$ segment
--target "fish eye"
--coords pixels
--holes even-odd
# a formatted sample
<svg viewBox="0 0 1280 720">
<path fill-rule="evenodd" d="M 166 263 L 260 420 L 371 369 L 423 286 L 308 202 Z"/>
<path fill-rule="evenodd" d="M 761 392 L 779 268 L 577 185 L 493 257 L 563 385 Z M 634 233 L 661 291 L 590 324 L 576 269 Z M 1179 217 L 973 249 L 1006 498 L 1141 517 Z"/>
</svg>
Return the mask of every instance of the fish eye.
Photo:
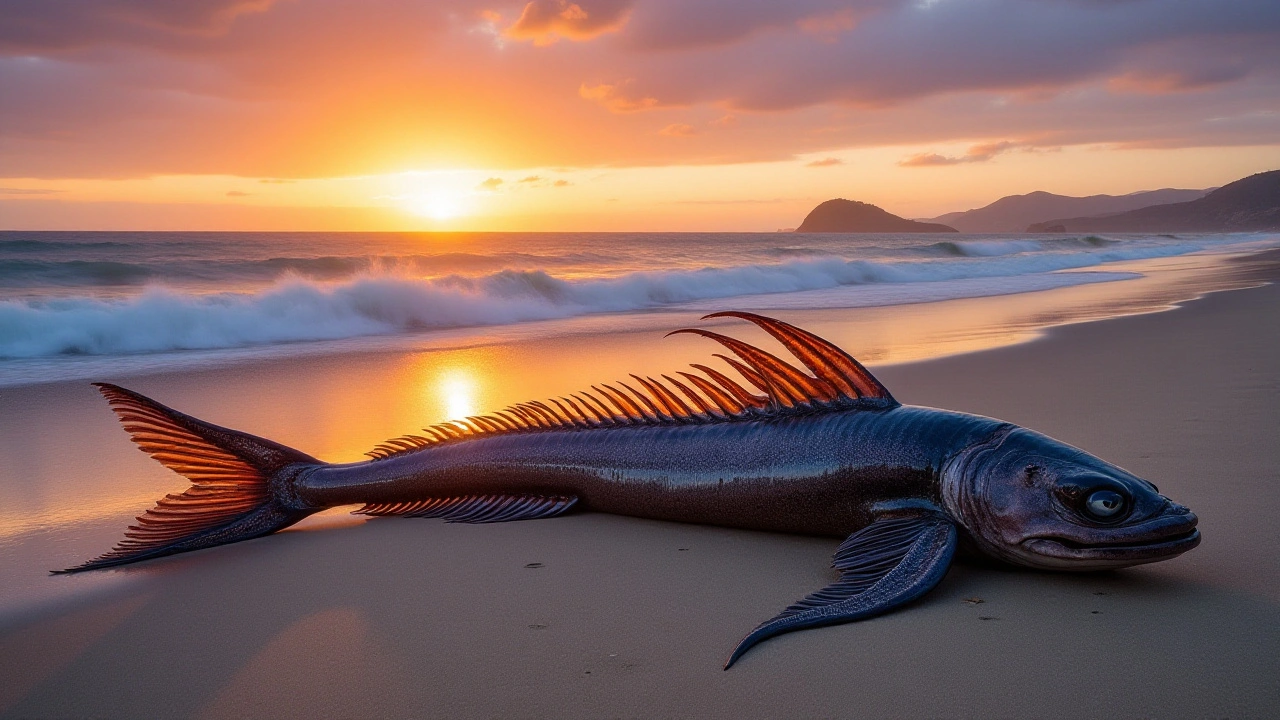
<svg viewBox="0 0 1280 720">
<path fill-rule="evenodd" d="M 1090 493 L 1083 504 L 1085 513 L 1093 519 L 1103 521 L 1117 520 L 1123 513 L 1127 506 L 1126 498 L 1121 494 L 1111 489 L 1098 489 Z"/>
</svg>

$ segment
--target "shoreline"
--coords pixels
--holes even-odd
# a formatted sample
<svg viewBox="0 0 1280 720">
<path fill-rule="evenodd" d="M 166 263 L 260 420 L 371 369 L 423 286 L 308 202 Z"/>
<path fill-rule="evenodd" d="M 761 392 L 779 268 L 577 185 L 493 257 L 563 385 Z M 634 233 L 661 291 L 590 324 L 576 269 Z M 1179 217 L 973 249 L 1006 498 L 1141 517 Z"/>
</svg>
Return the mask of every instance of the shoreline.
<svg viewBox="0 0 1280 720">
<path fill-rule="evenodd" d="M 1155 312 L 1032 329 L 1039 339 L 922 361 L 876 362 L 874 372 L 902 401 L 994 416 L 1043 431 L 1146 476 L 1201 515 L 1206 543 L 1180 559 L 1115 573 L 1076 576 L 961 565 L 920 602 L 875 620 L 785 636 L 762 646 L 729 673 L 719 672 L 721 657 L 751 626 L 827 580 L 831 541 L 589 514 L 506 525 L 464 526 L 409 520 L 363 521 L 334 514 L 271 537 L 83 577 L 85 591 L 0 620 L 0 674 L 15 681 L 0 697 L 0 716 L 87 715 L 223 716 L 272 714 L 413 716 L 422 712 L 463 716 L 814 715 L 949 716 L 1260 715 L 1280 701 L 1271 679 L 1280 673 L 1280 548 L 1268 530 L 1280 504 L 1274 477 L 1280 358 L 1276 338 L 1256 330 L 1280 308 L 1280 286 L 1270 285 L 1186 300 L 1175 312 Z M 265 436 L 331 460 L 345 459 L 443 408 L 440 397 L 390 400 L 435 385 L 440 354 L 424 353 L 414 361 L 345 356 L 289 367 L 243 366 L 138 378 L 133 386 L 197 417 Z M 0 438 L 41 477 L 70 476 L 31 511 L 94 501 L 75 480 L 93 468 L 118 496 L 148 502 L 182 482 L 134 450 L 89 388 L 72 383 L 0 390 L 0 397 L 32 412 L 26 428 L 0 427 Z M 552 395 L 619 367 L 701 359 L 707 347 L 663 345 L 627 335 L 593 335 L 589 350 L 557 348 L 557 340 L 470 349 L 449 356 L 480 379 L 524 370 L 540 377 L 476 390 L 470 399 L 481 411 L 505 399 Z M 119 518 L 97 517 L 92 531 L 51 542 L 50 558 L 98 552 L 119 534 Z M 786 313 L 864 356 L 847 338 L 872 327 L 823 310 Z M 1234 268 L 1250 284 L 1275 279 L 1274 253 Z M 55 458 L 58 438 L 43 439 L 47 427 L 73 434 L 83 457 Z M 890 345 L 896 337 L 861 337 L 861 343 Z"/>
<path fill-rule="evenodd" d="M 166 372 L 97 376 L 92 379 L 123 383 L 184 412 L 295 447 L 330 462 L 362 461 L 365 451 L 384 440 L 451 417 L 482 413 L 515 403 L 578 391 L 591 382 L 608 381 L 634 373 L 672 372 L 692 361 L 707 361 L 710 349 L 704 342 L 682 338 L 656 339 L 676 327 L 698 325 L 750 337 L 753 329 L 733 321 L 698 322 L 699 313 L 669 312 L 634 315 L 641 327 L 607 328 L 608 315 L 559 323 L 560 335 L 539 336 L 546 323 L 528 323 L 507 335 L 464 337 L 459 344 L 398 349 L 257 360 Z M 1085 285 L 1011 296 L 969 298 L 884 307 L 790 310 L 778 314 L 844 347 L 882 376 L 897 367 L 911 367 L 1043 342 L 1064 328 L 1178 309 L 1214 293 L 1253 287 L 1280 277 L 1280 249 L 1240 255 L 1185 256 L 1142 263 L 1149 276 L 1104 287 Z M 23 482 L 0 467 L 0 521 L 0 588 L 0 621 L 38 611 L 42 603 L 74 598 L 84 591 L 61 592 L 42 582 L 44 572 L 73 557 L 56 549 L 69 543 L 93 555 L 114 543 L 120 531 L 161 494 L 186 487 L 182 479 L 135 452 L 86 380 L 0 387 L 0 404 L 20 410 L 50 404 L 60 412 L 39 407 L 39 420 L 14 438 L 14 425 L 0 416 L 0 447 L 19 457 L 33 444 L 55 446 L 68 427 L 109 464 L 132 470 L 128 477 L 117 470 L 85 487 L 78 464 L 69 458 L 54 463 L 61 476 L 53 484 L 77 499 L 69 506 L 51 498 L 37 501 L 1 488 Z M 304 520 L 295 529 L 351 524 L 345 510 L 329 510 Z M 262 411 L 263 400 L 283 405 L 315 394 L 324 405 L 300 414 L 283 407 Z M 114 583 L 92 572 L 76 581 L 92 589 Z M 531 379 L 525 370 L 529 364 L 550 366 L 551 370 Z M 49 568 L 24 569 L 33 551 Z M 423 392 L 405 397 L 404 389 L 418 386 Z M 216 398 L 206 390 L 222 387 Z"/>
<path fill-rule="evenodd" d="M 339 357 L 463 351 L 497 345 L 624 333 L 666 332 L 698 322 L 703 314 L 728 307 L 756 312 L 794 314 L 822 319 L 856 313 L 861 321 L 878 315 L 881 323 L 892 323 L 895 312 L 913 313 L 916 307 L 973 306 L 963 312 L 989 313 L 1017 298 L 1046 298 L 1038 304 L 1058 317 L 1003 317 L 999 323 L 1020 330 L 1014 337 L 991 338 L 990 328 L 976 328 L 988 344 L 969 343 L 959 349 L 907 338 L 913 352 L 903 358 L 902 348 L 850 346 L 862 361 L 881 364 L 932 359 L 1028 341 L 1054 326 L 1164 310 L 1207 293 L 1250 286 L 1249 273 L 1240 264 L 1266 267 L 1280 257 L 1280 249 L 1268 248 L 1245 251 L 1205 251 L 1169 257 L 1114 262 L 1097 268 L 1047 274 L 1125 276 L 1048 288 L 1016 289 L 1016 276 L 1007 292 L 985 292 L 957 297 L 929 298 L 870 305 L 810 306 L 808 299 L 822 297 L 826 290 L 739 296 L 651 309 L 587 314 L 565 318 L 433 330 L 422 333 L 360 336 L 340 339 L 134 354 L 16 358 L 0 361 L 0 390 L 108 377 L 120 379 L 218 370 L 275 363 L 303 363 Z"/>
</svg>

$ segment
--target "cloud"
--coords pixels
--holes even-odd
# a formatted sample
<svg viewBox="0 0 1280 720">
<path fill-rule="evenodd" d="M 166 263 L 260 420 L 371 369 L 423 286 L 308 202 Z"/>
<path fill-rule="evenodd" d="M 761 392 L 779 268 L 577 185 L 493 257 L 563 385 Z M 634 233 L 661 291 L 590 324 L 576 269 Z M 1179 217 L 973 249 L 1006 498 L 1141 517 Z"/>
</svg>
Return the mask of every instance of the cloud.
<svg viewBox="0 0 1280 720">
<path fill-rule="evenodd" d="M 1138 71 L 1130 72 L 1111 78 L 1108 82 L 1108 88 L 1118 93 L 1162 94 L 1180 92 L 1191 92 L 1242 79 L 1248 75 L 1248 69 L 1242 66 L 1228 67 L 1202 67 L 1191 72 L 1178 70 L 1162 71 Z"/>
<path fill-rule="evenodd" d="M 0 195 L 47 195 L 62 192 L 62 190 L 50 189 L 14 188 L 0 187 Z"/>
<path fill-rule="evenodd" d="M 1178 44 L 1156 44 L 1133 52 L 1116 70 L 1106 84 L 1112 93 L 1160 94 L 1194 92 L 1243 80 L 1258 70 L 1258 65 L 1262 58 L 1252 45 L 1258 41 L 1244 36 L 1233 49 L 1218 48 L 1210 38 L 1192 38 Z"/>
<path fill-rule="evenodd" d="M 812 167 L 816 168 L 821 167 L 827 167 L 843 165 L 844 161 L 838 158 L 832 157 L 825 158 L 812 161 L 806 164 L 806 167 Z"/>
<path fill-rule="evenodd" d="M 268 178 L 262 178 L 257 182 L 264 184 L 292 184 L 297 181 L 290 179 Z"/>
<path fill-rule="evenodd" d="M 824 34 L 842 23 L 842 15 L 850 13 L 849 2 L 837 0 L 794 0 L 790 2 L 742 2 L 738 0 L 702 0 L 695 2 L 676 0 L 657 0 L 638 7 L 628 26 L 625 41 L 635 49 L 649 51 L 711 49 L 740 44 L 775 33 L 798 29 L 811 34 Z M 894 0 L 853 0 L 858 12 L 894 4 Z"/>
<path fill-rule="evenodd" d="M 898 165 L 905 167 L 923 167 L 957 165 L 966 162 L 965 158 L 949 157 L 934 153 L 922 153 L 913 155 L 899 161 Z"/>
<path fill-rule="evenodd" d="M 921 153 L 904 159 L 897 164 L 903 167 L 934 167 L 987 162 L 1001 154 L 1017 148 L 1028 148 L 1028 144 L 1009 141 L 979 144 L 971 146 L 963 156 L 950 157 L 934 153 Z"/>
<path fill-rule="evenodd" d="M 486 192 L 495 192 L 504 182 L 501 178 L 495 177 L 490 177 L 476 185 L 476 190 Z"/>
<path fill-rule="evenodd" d="M 231 197 L 246 197 L 250 195 L 250 193 L 236 190 L 226 192 L 226 196 Z"/>
<path fill-rule="evenodd" d="M 934 153 L 920 153 L 908 157 L 898 162 L 898 166 L 909 167 L 923 167 L 957 165 L 966 161 L 962 158 L 949 157 Z"/>
<path fill-rule="evenodd" d="M 717 25 L 708 19 L 714 9 L 728 10 L 724 3 L 697 3 L 681 14 L 667 4 L 639 7 L 626 35 L 633 42 L 641 29 L 655 36 L 653 48 L 701 49 L 706 57 L 654 57 L 648 70 L 631 70 L 657 97 L 679 99 L 682 103 L 721 102 L 735 108 L 762 111 L 792 110 L 824 103 L 846 103 L 879 108 L 948 92 L 1021 92 L 1072 87 L 1091 80 L 1104 80 L 1139 57 L 1151 55 L 1156 66 L 1177 61 L 1193 67 L 1218 57 L 1242 55 L 1251 74 L 1275 69 L 1276 49 L 1265 47 L 1280 41 L 1280 5 L 1271 0 L 1238 0 L 1228 14 L 1213 0 L 1186 0 L 1173 5 L 1144 2 L 1027 2 L 1023 0 L 985 0 L 981 2 L 942 2 L 923 9 L 915 2 L 868 2 L 852 2 L 852 16 L 821 2 L 799 2 L 789 9 L 736 6 L 741 12 Z M 848 19 L 853 24 L 829 42 L 814 45 L 810 34 L 797 26 L 809 19 L 814 30 L 824 25 L 816 20 Z"/>
<path fill-rule="evenodd" d="M 544 46 L 553 44 L 562 38 L 577 41 L 586 41 L 605 33 L 617 31 L 626 23 L 630 2 L 603 1 L 579 3 L 566 0 L 534 0 L 526 5 L 517 21 L 503 32 L 506 37 L 519 40 L 532 40 L 535 46 Z"/>
<path fill-rule="evenodd" d="M 673 123 L 659 130 L 659 135 L 674 137 L 686 137 L 698 134 L 698 130 L 691 125 L 682 123 Z"/>
<path fill-rule="evenodd" d="M 661 105 L 656 97 L 630 95 L 625 91 L 629 81 L 617 84 L 601 84 L 590 86 L 584 84 L 579 87 L 579 96 L 584 99 L 593 100 L 612 112 L 617 113 L 630 113 L 653 109 Z"/>
<path fill-rule="evenodd" d="M 556 180 L 553 184 L 554 187 L 565 187 L 571 184 L 569 181 L 562 179 Z"/>
<path fill-rule="evenodd" d="M 224 34 L 238 16 L 268 11 L 274 0 L 94 0 L 87 2 L 72 0 L 11 0 L 3 3 L 4 23 L 0 25 L 0 49 L 12 51 L 60 50 L 110 42 L 143 42 L 168 34 L 191 36 L 215 36 Z"/>
<path fill-rule="evenodd" d="M 521 168 L 699 164 L 839 156 L 844 148 L 895 145 L 927 148 L 959 137 L 1035 138 L 1037 144 L 1280 145 L 1280 125 L 1266 121 L 1213 122 L 1280 106 L 1280 3 L 1270 0 L 1209 0 L 969 0 L 921 5 L 920 0 L 647 0 L 643 3 L 569 1 L 276 0 L 0 0 L 0 172 L 2 185 L 20 186 L 29 179 L 211 174 L 272 178 L 348 176 L 441 167 L 490 168 L 489 174 L 522 177 Z M 696 142 L 677 142 L 655 131 L 679 117 L 704 131 Z M 502 49 L 474 27 L 488 7 L 493 33 L 515 32 Z M 928 154 L 914 165 L 978 163 L 966 154 Z M 551 49 L 534 44 L 567 37 Z"/>
<path fill-rule="evenodd" d="M 738 121 L 737 117 L 732 114 L 727 114 L 709 122 L 710 125 L 718 127 L 730 127 L 736 125 Z"/>
<path fill-rule="evenodd" d="M 532 176 L 528 176 L 523 178 L 518 181 L 520 183 L 536 183 L 541 181 L 542 179 L 540 176 L 534 175 Z"/>
<path fill-rule="evenodd" d="M 799 19 L 796 23 L 797 27 L 804 32 L 818 37 L 828 42 L 834 42 L 839 34 L 852 30 L 856 25 L 856 12 L 851 8 L 845 8 L 832 12 L 816 14 Z"/>
</svg>

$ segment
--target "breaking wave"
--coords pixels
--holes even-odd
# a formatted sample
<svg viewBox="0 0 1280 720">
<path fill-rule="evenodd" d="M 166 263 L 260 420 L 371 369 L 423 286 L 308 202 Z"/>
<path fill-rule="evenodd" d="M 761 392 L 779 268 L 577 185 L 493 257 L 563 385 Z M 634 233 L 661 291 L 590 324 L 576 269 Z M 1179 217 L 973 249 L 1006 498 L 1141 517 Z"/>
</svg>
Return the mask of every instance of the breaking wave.
<svg viewBox="0 0 1280 720">
<path fill-rule="evenodd" d="M 832 257 L 727 267 L 630 273 L 616 277 L 562 278 L 542 269 L 508 269 L 477 276 L 452 275 L 425 279 L 397 271 L 371 271 L 335 283 L 292 275 L 256 292 L 200 294 L 152 286 L 135 297 L 120 299 L 79 297 L 0 301 L 0 358 L 34 358 L 64 355 L 107 355 L 243 347 L 252 345 L 347 338 L 449 328 L 498 325 L 599 313 L 671 307 L 679 304 L 744 296 L 887 284 L 930 283 L 1032 275 L 1097 266 L 1108 262 L 1184 254 L 1201 248 L 1192 244 L 1114 248 L 1095 245 L 1091 251 L 1030 254 L 1012 249 L 1022 241 L 949 242 L 964 249 L 965 257 L 900 261 L 846 260 Z M 1063 285 L 1060 274 L 1052 283 Z"/>
<path fill-rule="evenodd" d="M 454 252 L 431 255 L 374 255 L 294 257 L 285 256 L 250 260 L 229 260 L 189 259 L 180 261 L 144 259 L 132 261 L 36 258 L 0 258 L 0 288 L 56 287 L 67 288 L 139 286 L 149 283 L 268 283 L 287 273 L 314 280 L 336 280 L 371 273 L 408 273 L 420 275 L 493 272 L 505 269 L 567 268 L 606 264 L 615 259 L 605 254 L 577 253 L 558 255 L 541 255 L 515 252 L 488 254 Z M 15 253 L 18 242 L 0 243 L 0 249 Z M 28 243 L 40 246 L 38 251 L 47 253 L 54 243 Z M 110 242 L 91 245 L 93 250 L 100 250 Z"/>
<path fill-rule="evenodd" d="M 1120 241 L 1091 235 L 1080 237 L 1033 239 L 968 240 L 938 242 L 921 249 L 926 254 L 957 257 L 993 257 L 1029 253 L 1050 252 L 1085 251 L 1117 245 Z"/>
</svg>

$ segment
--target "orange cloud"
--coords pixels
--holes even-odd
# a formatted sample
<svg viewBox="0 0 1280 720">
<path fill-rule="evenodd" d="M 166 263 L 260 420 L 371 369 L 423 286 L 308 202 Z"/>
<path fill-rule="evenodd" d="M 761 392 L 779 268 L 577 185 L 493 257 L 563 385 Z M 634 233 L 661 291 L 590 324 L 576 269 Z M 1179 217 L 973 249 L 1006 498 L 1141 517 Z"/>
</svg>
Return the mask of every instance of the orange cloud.
<svg viewBox="0 0 1280 720">
<path fill-rule="evenodd" d="M 698 130 L 691 125 L 682 123 L 674 123 L 662 128 L 659 132 L 660 135 L 675 137 L 686 137 L 698 134 Z"/>
<path fill-rule="evenodd" d="M 585 99 L 594 100 L 612 112 L 617 113 L 631 113 L 655 108 L 661 106 L 659 101 L 656 97 L 644 96 L 637 97 L 626 94 L 625 87 L 631 83 L 627 82 L 615 84 L 601 84 L 593 86 L 581 85 L 579 89 L 579 96 Z"/>
<path fill-rule="evenodd" d="M 534 0 L 525 6 L 519 19 L 503 33 L 507 37 L 520 40 L 532 40 L 535 45 L 542 46 L 553 44 L 562 38 L 577 41 L 586 41 L 608 32 L 616 32 L 625 24 L 629 13 L 629 2 L 590 2 L 590 9 L 584 8 L 581 3 L 564 0 Z"/>
<path fill-rule="evenodd" d="M 1225 68 L 1205 69 L 1192 73 L 1179 71 L 1161 72 L 1131 72 L 1112 78 L 1107 83 L 1107 87 L 1114 93 L 1161 94 L 1198 91 L 1205 88 L 1238 80 L 1247 75 L 1247 69 L 1240 67 L 1223 67 Z"/>
<path fill-rule="evenodd" d="M 826 167 L 843 165 L 844 161 L 838 158 L 829 157 L 810 162 L 806 164 L 806 167 Z"/>
<path fill-rule="evenodd" d="M 964 155 L 955 157 L 945 156 L 935 153 L 922 153 L 911 156 L 900 161 L 898 165 L 904 167 L 933 167 L 986 162 L 991 160 L 998 155 L 1019 148 L 1029 148 L 1028 144 L 1009 141 L 996 142 L 972 145 Z"/>
<path fill-rule="evenodd" d="M 62 190 L 48 189 L 14 188 L 0 187 L 0 195 L 47 195 L 62 192 Z"/>
<path fill-rule="evenodd" d="M 491 177 L 486 179 L 477 185 L 476 189 L 480 191 L 491 192 L 495 192 L 504 182 L 501 178 L 495 177 Z"/>
<path fill-rule="evenodd" d="M 808 16 L 797 21 L 797 26 L 801 31 L 818 37 L 828 42 L 834 42 L 839 34 L 852 30 L 856 25 L 856 18 L 853 9 L 844 9 L 835 12 Z"/>
<path fill-rule="evenodd" d="M 709 121 L 711 125 L 719 127 L 729 127 L 737 124 L 737 117 L 731 114 L 727 114 L 715 120 Z"/>
</svg>

